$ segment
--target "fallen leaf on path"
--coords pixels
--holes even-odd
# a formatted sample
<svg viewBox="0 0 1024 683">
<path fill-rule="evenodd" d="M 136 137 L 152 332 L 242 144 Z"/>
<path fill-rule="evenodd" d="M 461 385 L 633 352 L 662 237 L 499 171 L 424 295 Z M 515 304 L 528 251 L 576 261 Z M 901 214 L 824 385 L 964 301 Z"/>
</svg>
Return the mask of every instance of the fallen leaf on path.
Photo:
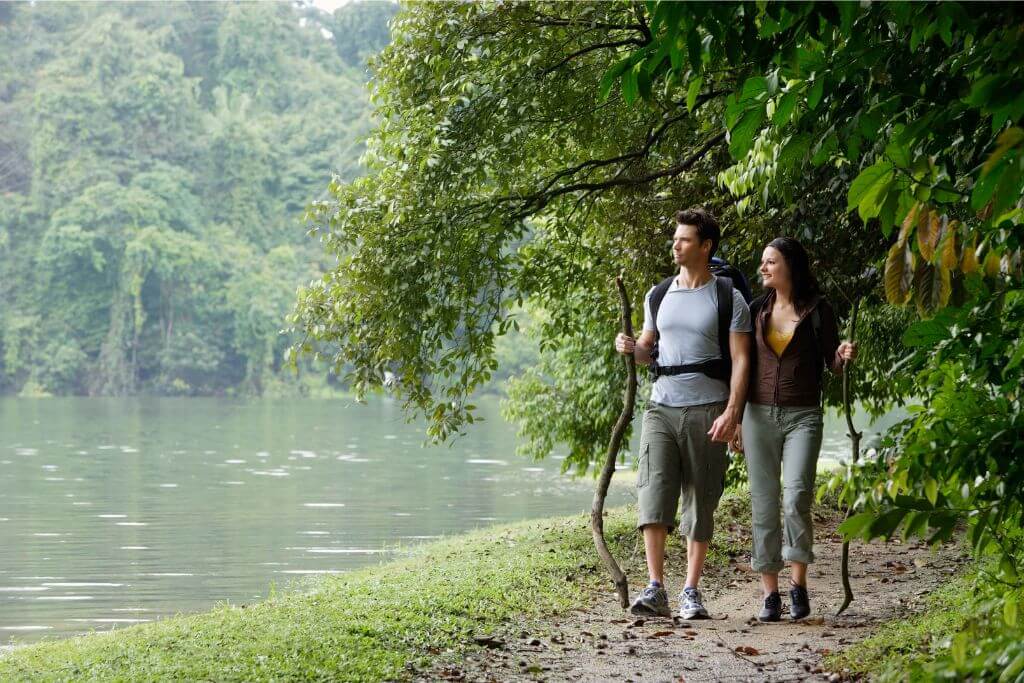
<svg viewBox="0 0 1024 683">
<path fill-rule="evenodd" d="M 823 625 L 825 622 L 823 617 L 815 617 L 811 618 L 807 618 L 801 621 L 804 625 Z"/>
<path fill-rule="evenodd" d="M 756 656 L 761 654 L 760 651 L 753 647 L 749 646 L 739 646 L 735 648 L 736 652 L 752 656 Z"/>
<path fill-rule="evenodd" d="M 656 631 L 648 636 L 648 638 L 658 638 L 673 635 L 674 631 Z"/>
</svg>

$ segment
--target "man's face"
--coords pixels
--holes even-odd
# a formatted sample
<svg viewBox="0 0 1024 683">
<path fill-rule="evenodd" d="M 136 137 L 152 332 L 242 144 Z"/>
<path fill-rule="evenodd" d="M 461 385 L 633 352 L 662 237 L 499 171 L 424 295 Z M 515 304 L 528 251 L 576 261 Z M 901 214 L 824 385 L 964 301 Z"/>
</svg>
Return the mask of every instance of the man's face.
<svg viewBox="0 0 1024 683">
<path fill-rule="evenodd" d="M 672 251 L 675 263 L 679 266 L 698 266 L 708 261 L 711 247 L 711 240 L 705 240 L 702 245 L 696 226 L 684 224 L 677 224 L 673 239 Z"/>
</svg>

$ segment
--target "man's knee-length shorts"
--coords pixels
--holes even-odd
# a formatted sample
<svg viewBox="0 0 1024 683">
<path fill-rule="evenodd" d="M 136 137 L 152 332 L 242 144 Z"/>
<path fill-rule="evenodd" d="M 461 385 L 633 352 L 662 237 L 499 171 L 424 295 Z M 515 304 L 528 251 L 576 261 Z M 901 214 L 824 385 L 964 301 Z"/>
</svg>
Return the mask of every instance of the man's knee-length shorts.
<svg viewBox="0 0 1024 683">
<path fill-rule="evenodd" d="M 643 418 L 637 477 L 639 517 L 638 529 L 650 524 L 666 525 L 670 531 L 676 527 L 676 514 L 681 498 L 682 508 L 681 533 L 690 540 L 704 542 L 711 540 L 713 529 L 713 517 L 724 488 L 725 475 L 729 461 L 725 443 L 713 442 L 707 433 L 725 408 L 725 402 L 676 408 L 653 403 Z"/>
</svg>

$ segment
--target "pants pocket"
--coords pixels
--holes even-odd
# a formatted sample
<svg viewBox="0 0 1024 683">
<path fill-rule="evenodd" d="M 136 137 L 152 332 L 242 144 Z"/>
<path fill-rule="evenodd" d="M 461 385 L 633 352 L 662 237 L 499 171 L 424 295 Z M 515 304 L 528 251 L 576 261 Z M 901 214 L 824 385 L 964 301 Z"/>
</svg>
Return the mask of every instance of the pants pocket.
<svg viewBox="0 0 1024 683">
<path fill-rule="evenodd" d="M 638 462 L 637 485 L 640 488 L 647 486 L 649 482 L 650 460 L 649 453 L 650 445 L 646 443 L 642 445 Z"/>
</svg>

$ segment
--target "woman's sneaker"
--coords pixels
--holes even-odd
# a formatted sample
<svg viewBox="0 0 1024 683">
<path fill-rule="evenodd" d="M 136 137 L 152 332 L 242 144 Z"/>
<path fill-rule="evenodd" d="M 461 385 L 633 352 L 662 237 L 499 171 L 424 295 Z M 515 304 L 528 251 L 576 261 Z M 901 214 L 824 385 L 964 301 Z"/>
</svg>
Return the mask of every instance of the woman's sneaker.
<svg viewBox="0 0 1024 683">
<path fill-rule="evenodd" d="M 764 598 L 764 605 L 758 616 L 758 620 L 762 622 L 776 622 L 781 619 L 782 607 L 782 602 L 780 594 L 776 591 L 771 593 Z"/>
<path fill-rule="evenodd" d="M 790 613 L 793 620 L 800 619 L 807 617 L 811 611 L 807 589 L 806 587 L 793 584 L 790 593 L 790 598 L 791 602 L 790 609 Z"/>
<path fill-rule="evenodd" d="M 685 588 L 680 595 L 680 604 L 679 615 L 683 620 L 705 619 L 710 618 L 708 613 L 702 603 L 702 596 L 699 590 L 695 588 Z"/>
<path fill-rule="evenodd" d="M 659 584 L 652 582 L 640 592 L 631 605 L 630 612 L 635 615 L 642 616 L 652 616 L 671 617 L 671 611 L 666 590 Z"/>
</svg>

